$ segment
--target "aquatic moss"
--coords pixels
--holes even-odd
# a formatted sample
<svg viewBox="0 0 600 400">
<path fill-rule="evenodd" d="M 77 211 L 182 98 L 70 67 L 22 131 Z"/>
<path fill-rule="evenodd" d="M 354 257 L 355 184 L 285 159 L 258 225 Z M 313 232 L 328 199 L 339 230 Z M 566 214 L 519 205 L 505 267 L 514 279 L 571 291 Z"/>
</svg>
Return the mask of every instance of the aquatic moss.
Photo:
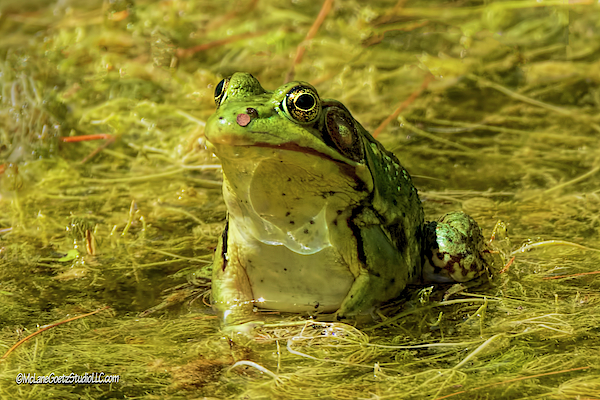
<svg viewBox="0 0 600 400">
<path fill-rule="evenodd" d="M 527 1 L 447 3 L 418 2 L 337 2 L 314 37 L 302 43 L 322 4 L 311 2 L 98 2 L 4 3 L 0 6 L 0 236 L 0 348 L 7 349 L 38 327 L 109 305 L 111 310 L 49 329 L 23 344 L 0 363 L 0 395 L 7 398 L 153 397 L 278 398 L 550 398 L 600 398 L 598 367 L 600 312 L 599 236 L 598 157 L 599 140 L 598 5 Z M 500 232 L 495 243 L 508 269 L 465 287 L 411 286 L 402 298 L 381 309 L 381 322 L 325 323 L 287 315 L 268 315 L 257 341 L 225 341 L 210 308 L 206 305 L 210 259 L 225 217 L 218 161 L 204 148 L 203 123 L 214 110 L 212 94 L 218 79 L 238 70 L 254 73 L 268 89 L 283 83 L 300 42 L 307 47 L 302 61 L 294 66 L 295 78 L 312 82 L 323 96 L 342 101 L 371 132 L 419 87 L 425 87 L 382 132 L 379 139 L 396 154 L 415 179 L 429 219 L 449 210 L 463 209 L 477 219 L 488 236 L 499 219 L 509 227 L 508 240 Z M 15 385 L 18 372 L 44 374 L 99 372 L 122 375 L 118 385 Z M 78 135 L 103 135 L 103 141 L 69 142 Z"/>
</svg>

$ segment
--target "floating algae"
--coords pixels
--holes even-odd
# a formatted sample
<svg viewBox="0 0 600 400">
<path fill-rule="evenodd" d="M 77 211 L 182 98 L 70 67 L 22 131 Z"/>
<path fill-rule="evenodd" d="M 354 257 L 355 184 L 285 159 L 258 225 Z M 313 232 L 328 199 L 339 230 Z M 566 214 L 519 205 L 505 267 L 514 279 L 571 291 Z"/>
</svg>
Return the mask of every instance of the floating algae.
<svg viewBox="0 0 600 400">
<path fill-rule="evenodd" d="M 321 8 L 321 2 L 245 1 L 236 3 L 203 1 L 3 2 L 0 7 L 0 344 L 4 351 L 41 327 L 110 305 L 110 309 L 48 329 L 23 343 L 0 362 L 0 396 L 10 398 L 130 397 L 299 398 L 595 398 L 599 398 L 600 255 L 592 249 L 600 248 L 599 124 L 600 114 L 598 5 L 550 1 L 435 3 L 422 1 L 334 2 L 317 31 L 307 35 Z M 381 320 L 356 326 L 311 320 L 295 315 L 268 315 L 256 341 L 225 341 L 210 308 L 206 306 L 210 259 L 225 217 L 218 162 L 204 147 L 203 123 L 214 110 L 213 91 L 221 77 L 236 71 L 252 72 L 267 87 L 277 87 L 292 70 L 296 79 L 309 81 L 326 97 L 340 99 L 371 132 L 382 125 L 378 138 L 395 153 L 414 177 L 429 218 L 460 208 L 472 215 L 489 235 L 499 219 L 507 223 L 510 241 L 499 232 L 495 240 L 507 267 L 476 287 L 410 286 L 401 298 L 379 310 Z M 16 385 L 17 373 L 62 374 L 118 373 L 119 383 L 87 385 Z M 584 247 L 547 245 L 554 239 Z M 301 44 L 304 56 L 293 61 Z M 100 140 L 80 141 L 81 135 Z"/>
</svg>

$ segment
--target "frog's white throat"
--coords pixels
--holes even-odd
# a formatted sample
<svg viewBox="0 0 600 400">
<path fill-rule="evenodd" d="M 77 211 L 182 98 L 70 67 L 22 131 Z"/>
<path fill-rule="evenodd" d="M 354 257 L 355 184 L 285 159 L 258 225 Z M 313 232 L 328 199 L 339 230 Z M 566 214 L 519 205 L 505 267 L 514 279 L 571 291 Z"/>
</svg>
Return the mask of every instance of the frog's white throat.
<svg viewBox="0 0 600 400">
<path fill-rule="evenodd" d="M 262 153 L 254 151 L 249 156 L 244 154 L 232 157 L 224 157 L 220 155 L 225 176 L 223 194 L 229 213 L 229 223 L 234 225 L 247 245 L 256 240 L 268 245 L 281 245 L 299 254 L 314 254 L 332 245 L 330 238 L 330 224 L 352 204 L 356 203 L 353 186 L 356 182 L 340 173 L 340 167 L 332 161 L 313 155 L 285 150 L 270 149 Z"/>
</svg>

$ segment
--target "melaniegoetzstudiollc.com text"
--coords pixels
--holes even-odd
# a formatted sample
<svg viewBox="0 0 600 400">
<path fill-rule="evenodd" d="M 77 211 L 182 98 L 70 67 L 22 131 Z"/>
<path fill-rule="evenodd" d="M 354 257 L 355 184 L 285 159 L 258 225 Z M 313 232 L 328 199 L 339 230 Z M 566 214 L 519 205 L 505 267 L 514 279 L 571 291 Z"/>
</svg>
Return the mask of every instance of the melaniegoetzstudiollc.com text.
<svg viewBox="0 0 600 400">
<path fill-rule="evenodd" d="M 75 373 L 65 374 L 58 374 L 52 373 L 45 375 L 38 375 L 35 373 L 18 373 L 15 380 L 18 385 L 25 384 L 104 384 L 118 383 L 121 375 L 109 375 L 102 372 L 87 373 L 87 372 L 81 375 Z"/>
</svg>

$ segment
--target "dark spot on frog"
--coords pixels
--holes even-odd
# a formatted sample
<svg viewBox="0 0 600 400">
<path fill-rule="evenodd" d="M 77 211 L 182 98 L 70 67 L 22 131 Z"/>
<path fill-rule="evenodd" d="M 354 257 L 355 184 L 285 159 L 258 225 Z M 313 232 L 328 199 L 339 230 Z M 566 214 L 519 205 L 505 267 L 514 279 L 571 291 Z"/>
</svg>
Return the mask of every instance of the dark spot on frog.
<svg viewBox="0 0 600 400">
<path fill-rule="evenodd" d="M 355 220 L 360 213 L 362 213 L 363 209 L 358 207 L 352 211 L 352 215 L 348 218 L 347 223 L 348 226 L 352 232 L 354 237 L 356 241 L 356 247 L 358 259 L 364 266 L 368 265 L 366 252 L 365 252 L 363 239 L 361 229 L 355 222 Z M 338 210 L 338 214 L 341 214 L 341 210 Z"/>
<path fill-rule="evenodd" d="M 479 266 L 477 262 L 475 262 L 470 266 L 469 270 L 475 272 L 480 270 L 481 269 L 480 264 Z M 485 264 L 485 262 L 481 257 L 477 257 L 479 258 L 481 263 L 484 264 Z M 467 273 L 466 268 L 464 271 L 465 275 Z"/>
<path fill-rule="evenodd" d="M 337 219 L 333 221 L 333 223 L 336 227 L 338 224 L 338 223 Z"/>
<path fill-rule="evenodd" d="M 314 220 L 312 220 L 308 222 L 311 224 L 314 224 Z"/>
<path fill-rule="evenodd" d="M 356 178 L 355 183 L 356 183 L 354 187 L 355 191 L 359 192 L 368 191 L 366 184 L 361 180 L 357 180 Z"/>
<path fill-rule="evenodd" d="M 308 229 L 304 229 L 303 233 L 305 234 L 309 234 L 309 230 Z"/>
<path fill-rule="evenodd" d="M 223 261 L 222 264 L 222 271 L 225 271 L 227 264 L 227 260 L 228 238 L 228 230 L 229 226 L 228 223 L 228 219 L 227 219 L 224 230 L 223 231 L 221 240 L 222 242 L 222 249 L 221 256 Z"/>
<path fill-rule="evenodd" d="M 408 242 L 405 230 L 403 229 L 401 225 L 393 225 L 387 227 L 389 231 L 390 235 L 393 239 L 396 248 L 401 251 L 405 249 L 408 244 Z"/>
<path fill-rule="evenodd" d="M 290 176 L 287 180 L 289 183 L 291 181 L 291 177 Z"/>
<path fill-rule="evenodd" d="M 392 284 L 393 286 L 395 282 L 395 278 L 391 278 L 393 279 L 390 279 L 390 287 Z"/>
<path fill-rule="evenodd" d="M 395 207 L 396 205 L 397 207 L 398 201 L 397 203 L 397 199 L 394 198 L 392 201 Z"/>
<path fill-rule="evenodd" d="M 337 210 L 336 213 L 337 211 L 337 215 L 341 215 L 343 211 L 341 210 Z"/>
<path fill-rule="evenodd" d="M 287 271 L 287 268 L 282 269 L 285 271 Z"/>
<path fill-rule="evenodd" d="M 319 302 L 317 302 L 314 307 L 314 308 L 316 311 L 319 307 Z"/>
<path fill-rule="evenodd" d="M 285 215 L 286 217 L 290 215 L 291 214 L 288 210 L 288 213 L 287 211 Z"/>
<path fill-rule="evenodd" d="M 293 221 L 288 222 L 293 225 L 294 224 L 296 223 Z"/>
<path fill-rule="evenodd" d="M 282 192 L 282 196 L 285 196 L 287 194 L 283 193 Z"/>
</svg>

